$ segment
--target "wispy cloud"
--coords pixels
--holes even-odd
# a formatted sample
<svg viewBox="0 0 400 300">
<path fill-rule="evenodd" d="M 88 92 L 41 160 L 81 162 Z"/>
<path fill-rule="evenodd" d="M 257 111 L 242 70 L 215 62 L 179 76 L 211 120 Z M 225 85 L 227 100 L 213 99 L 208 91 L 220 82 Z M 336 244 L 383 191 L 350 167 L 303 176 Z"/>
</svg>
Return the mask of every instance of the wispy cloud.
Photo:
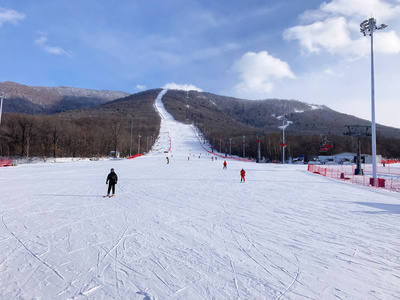
<svg viewBox="0 0 400 300">
<path fill-rule="evenodd" d="M 0 27 L 5 23 L 17 24 L 18 22 L 19 21 L 25 18 L 25 14 L 21 13 L 11 9 L 8 9 L 0 7 Z"/>
<path fill-rule="evenodd" d="M 293 79 L 296 78 L 288 63 L 277 58 L 271 55 L 266 51 L 263 51 L 258 53 L 250 52 L 243 55 L 240 60 L 236 61 L 231 69 L 239 73 L 240 83 L 235 86 L 236 92 L 240 95 L 250 97 L 263 97 L 268 93 L 272 92 L 274 85 L 274 81 L 285 78 L 289 78 Z"/>
<path fill-rule="evenodd" d="M 189 91 L 193 90 L 201 92 L 202 90 L 199 88 L 191 84 L 183 84 L 169 83 L 165 85 L 164 85 L 163 89 L 165 89 L 180 90 Z"/>
<path fill-rule="evenodd" d="M 142 91 L 146 89 L 146 87 L 147 86 L 138 84 L 137 86 L 136 84 L 135 90 L 137 90 Z"/>
<path fill-rule="evenodd" d="M 64 55 L 70 57 L 74 56 L 73 55 L 73 52 L 69 50 L 66 50 L 59 46 L 53 46 L 48 44 L 48 39 L 44 33 L 40 32 L 38 38 L 35 39 L 34 43 L 39 46 L 47 53 L 57 55 Z"/>
</svg>

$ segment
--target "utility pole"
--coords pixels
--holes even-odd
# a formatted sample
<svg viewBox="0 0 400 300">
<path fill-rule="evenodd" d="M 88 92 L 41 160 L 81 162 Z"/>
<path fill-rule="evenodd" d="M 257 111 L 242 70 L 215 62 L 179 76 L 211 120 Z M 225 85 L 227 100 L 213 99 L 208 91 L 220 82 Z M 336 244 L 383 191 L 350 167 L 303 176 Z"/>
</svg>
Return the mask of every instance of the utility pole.
<svg viewBox="0 0 400 300">
<path fill-rule="evenodd" d="M 373 32 L 377 30 L 381 30 L 387 27 L 388 25 L 382 24 L 378 27 L 374 18 L 372 18 L 363 21 L 360 25 L 360 31 L 364 36 L 369 35 L 371 36 L 371 106 L 372 140 L 372 165 L 374 182 L 374 186 L 377 186 L 377 172 L 376 167 L 377 169 L 376 160 L 376 136 L 375 113 L 375 103 L 374 80 L 374 69 L 373 46 Z"/>
<path fill-rule="evenodd" d="M 139 134 L 138 136 L 138 154 L 140 154 L 140 140 L 141 136 Z"/>
<path fill-rule="evenodd" d="M 0 109 L 0 126 L 1 124 L 2 109 L 3 107 L 3 100 L 5 97 L 4 93 L 1 93 L 0 98 L 1 98 Z"/>
<path fill-rule="evenodd" d="M 130 156 L 132 156 L 131 152 L 132 148 L 132 141 L 133 125 L 133 114 L 131 117 L 131 121 L 130 136 L 130 149 L 129 147 L 130 151 L 129 149 Z"/>
</svg>

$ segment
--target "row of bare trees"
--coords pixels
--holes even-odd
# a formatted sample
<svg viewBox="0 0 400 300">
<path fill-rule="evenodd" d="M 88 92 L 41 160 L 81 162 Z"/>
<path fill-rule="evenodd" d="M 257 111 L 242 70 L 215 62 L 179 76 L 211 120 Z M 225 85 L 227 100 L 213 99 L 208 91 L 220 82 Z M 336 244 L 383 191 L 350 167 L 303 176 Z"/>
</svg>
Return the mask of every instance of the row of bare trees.
<svg viewBox="0 0 400 300">
<path fill-rule="evenodd" d="M 285 138 L 287 147 L 285 149 L 285 159 L 303 156 L 310 157 L 322 155 L 332 155 L 345 152 L 356 153 L 357 149 L 356 138 L 352 137 L 331 135 L 327 137 L 323 135 L 298 135 L 287 133 Z M 261 158 L 264 157 L 268 161 L 281 161 L 283 149 L 281 145 L 282 139 L 281 133 L 277 132 L 272 132 L 266 133 L 259 137 L 252 132 L 248 132 L 245 134 L 245 156 L 251 158 L 257 158 L 258 154 L 258 144 L 257 139 L 260 139 L 260 146 Z M 242 157 L 243 155 L 243 135 L 235 135 L 230 132 L 209 133 L 204 127 L 201 131 L 205 132 L 205 138 L 210 141 L 214 148 L 221 152 Z M 400 158 L 400 140 L 378 136 L 377 141 L 377 153 L 386 158 Z M 371 154 L 371 138 L 361 138 L 361 149 L 363 154 Z M 326 138 L 332 143 L 333 148 L 326 149 L 325 151 L 320 151 Z"/>
<path fill-rule="evenodd" d="M 2 120 L 0 127 L 0 156 L 17 157 L 91 157 L 106 156 L 112 151 L 117 151 L 121 153 L 121 156 L 128 156 L 129 154 L 144 153 L 149 145 L 144 143 L 139 149 L 137 136 L 139 135 L 152 137 L 151 141 L 154 141 L 153 136 L 157 136 L 158 132 L 157 128 L 140 128 L 141 132 L 137 132 L 137 128 L 132 128 L 132 124 L 129 117 L 124 118 L 118 117 L 109 118 L 91 117 L 85 117 L 77 119 L 68 119 L 57 116 L 35 116 L 23 114 L 4 114 Z"/>
<path fill-rule="evenodd" d="M 136 118 L 134 123 L 132 116 L 93 117 L 87 116 L 76 119 L 57 116 L 35 116 L 23 114 L 3 114 L 2 122 L 0 126 L 0 156 L 17 157 L 91 157 L 106 156 L 112 151 L 118 151 L 123 156 L 145 152 L 152 146 L 159 131 L 159 123 L 155 121 L 147 125 L 144 119 Z M 258 140 L 260 140 L 261 157 L 265 157 L 269 161 L 282 161 L 281 132 L 271 132 L 257 137 L 253 131 L 243 131 L 237 128 L 219 128 L 215 126 L 210 127 L 203 124 L 197 124 L 204 136 L 217 151 L 233 155 L 243 156 L 243 135 L 245 135 L 245 156 L 249 158 L 258 158 Z M 286 133 L 286 140 L 285 157 L 311 156 L 335 154 L 345 152 L 356 152 L 356 139 L 348 136 L 327 136 L 334 146 L 326 152 L 320 152 L 321 145 L 326 137 L 321 135 L 297 135 Z M 400 140 L 377 136 L 377 153 L 386 158 L 400 158 Z M 371 142 L 369 138 L 362 138 L 361 153 L 370 154 Z M 142 139 L 139 147 L 139 134 Z"/>
</svg>

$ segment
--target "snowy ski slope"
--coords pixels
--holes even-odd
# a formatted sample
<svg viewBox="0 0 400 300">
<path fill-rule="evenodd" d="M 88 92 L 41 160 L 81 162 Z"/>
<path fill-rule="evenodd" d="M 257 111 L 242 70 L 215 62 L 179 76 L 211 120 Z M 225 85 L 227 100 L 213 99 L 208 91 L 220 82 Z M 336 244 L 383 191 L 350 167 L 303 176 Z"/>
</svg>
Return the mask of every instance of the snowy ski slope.
<svg viewBox="0 0 400 300">
<path fill-rule="evenodd" d="M 1 206 L 0 241 L 0 299 L 323 299 L 400 299 L 400 203 L 399 194 L 339 182 L 307 172 L 306 166 L 260 164 L 228 160 L 228 170 L 222 170 L 222 159 L 214 160 L 202 148 L 189 125 L 177 123 L 164 109 L 160 94 L 154 104 L 163 117 L 160 136 L 151 154 L 131 160 L 117 160 L 27 164 L 16 167 L 0 168 Z M 103 198 L 107 188 L 104 180 L 112 166 L 119 177 L 115 198 Z M 247 170 L 246 183 L 240 183 L 240 168 Z M 168 154 L 170 163 L 165 162 Z"/>
</svg>

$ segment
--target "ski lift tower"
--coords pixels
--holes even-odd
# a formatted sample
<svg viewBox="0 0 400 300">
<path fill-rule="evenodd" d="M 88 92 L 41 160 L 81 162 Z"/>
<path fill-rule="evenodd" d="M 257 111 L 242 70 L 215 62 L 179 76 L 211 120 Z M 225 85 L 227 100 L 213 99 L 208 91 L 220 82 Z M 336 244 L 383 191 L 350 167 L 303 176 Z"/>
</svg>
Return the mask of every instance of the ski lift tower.
<svg viewBox="0 0 400 300">
<path fill-rule="evenodd" d="M 361 168 L 361 158 L 360 141 L 360 137 L 367 137 L 372 135 L 368 132 L 371 127 L 372 126 L 354 125 L 344 125 L 348 128 L 348 132 L 345 132 L 344 135 L 352 136 L 357 137 L 357 156 L 356 163 L 357 167 L 355 171 L 355 175 L 363 175 L 363 171 Z"/>
<path fill-rule="evenodd" d="M 281 140 L 280 145 L 282 148 L 282 163 L 285 164 L 285 149 L 287 145 L 286 146 L 285 139 L 285 128 L 291 123 L 287 122 L 285 125 L 285 121 L 287 121 L 285 117 L 282 117 L 282 122 L 283 122 L 282 126 L 279 126 L 280 130 L 281 128 L 283 133 L 282 136 L 282 142 Z"/>
<path fill-rule="evenodd" d="M 258 143 L 258 151 L 257 162 L 260 162 L 261 158 L 260 143 L 264 140 L 260 139 L 264 136 L 264 133 L 255 133 L 255 134 L 257 138 L 256 142 Z"/>
<path fill-rule="evenodd" d="M 369 18 L 368 20 L 364 20 L 360 25 L 360 31 L 364 36 L 369 35 L 371 38 L 371 113 L 371 121 L 372 125 L 371 129 L 372 133 L 372 167 L 373 171 L 374 185 L 377 186 L 376 153 L 376 137 L 375 114 L 375 105 L 374 82 L 374 70 L 373 47 L 373 32 L 377 30 L 381 30 L 387 27 L 384 23 L 379 26 L 376 25 L 376 20 L 373 18 Z"/>
</svg>

